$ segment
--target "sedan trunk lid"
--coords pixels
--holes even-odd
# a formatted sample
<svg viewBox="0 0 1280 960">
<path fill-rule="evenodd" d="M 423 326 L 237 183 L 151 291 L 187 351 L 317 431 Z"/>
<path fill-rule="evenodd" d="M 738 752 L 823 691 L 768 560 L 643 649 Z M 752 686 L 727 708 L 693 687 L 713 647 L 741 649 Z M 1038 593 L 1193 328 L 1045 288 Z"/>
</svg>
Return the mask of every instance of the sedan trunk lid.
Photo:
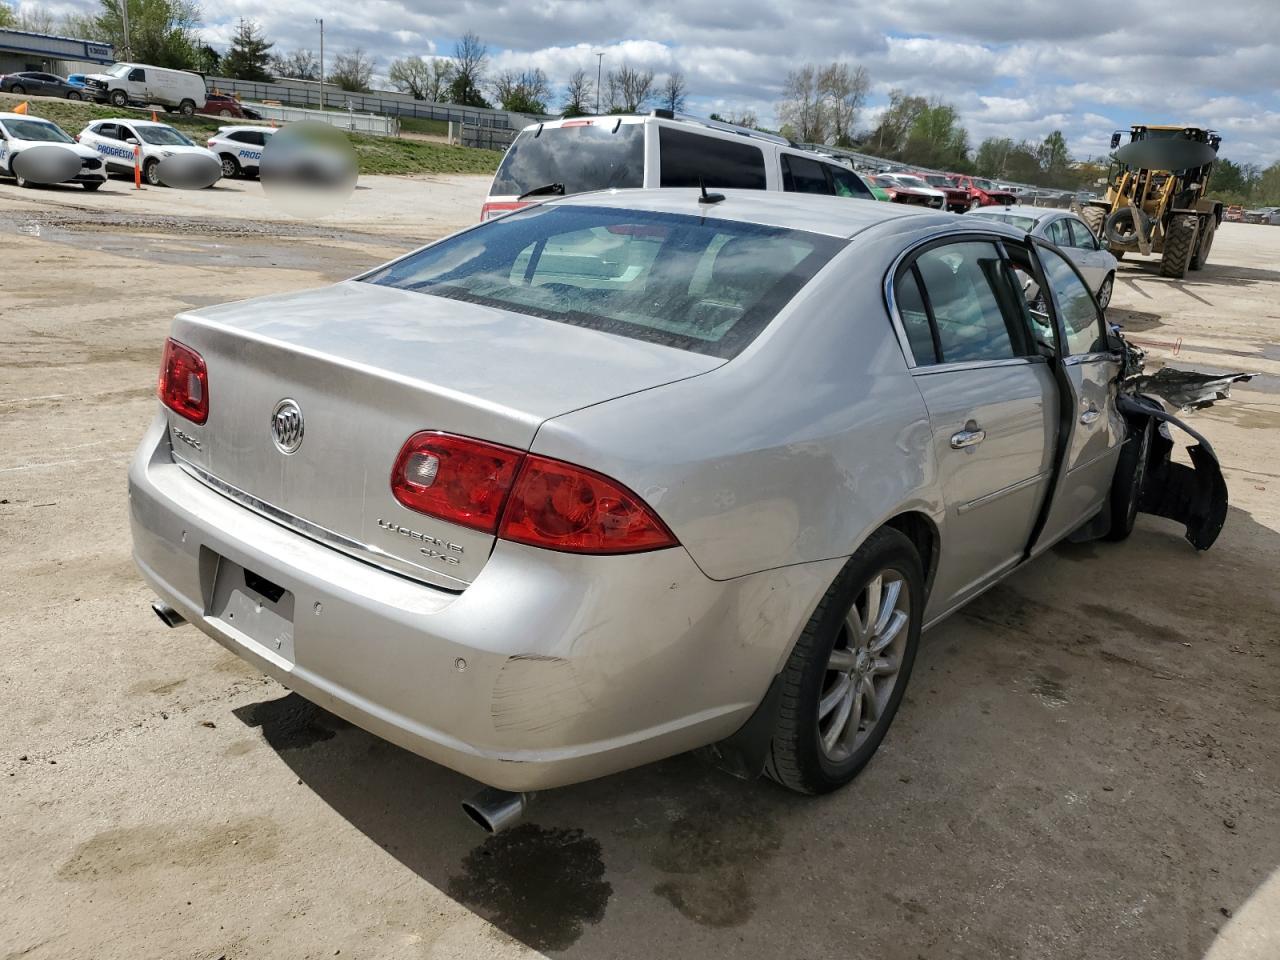
<svg viewBox="0 0 1280 960">
<path fill-rule="evenodd" d="M 172 337 L 201 353 L 208 370 L 209 416 L 201 426 L 168 411 L 174 455 L 202 480 L 258 512 L 367 561 L 443 587 L 461 589 L 479 573 L 492 548 L 494 536 L 410 511 L 393 498 L 390 485 L 393 463 L 407 437 L 420 430 L 440 430 L 525 450 L 545 419 L 708 371 L 724 363 L 722 359 L 484 306 L 355 280 L 316 290 L 234 303 L 178 315 Z M 278 405 L 292 399 L 301 413 L 302 442 L 288 454 L 274 441 L 271 424 Z"/>
</svg>

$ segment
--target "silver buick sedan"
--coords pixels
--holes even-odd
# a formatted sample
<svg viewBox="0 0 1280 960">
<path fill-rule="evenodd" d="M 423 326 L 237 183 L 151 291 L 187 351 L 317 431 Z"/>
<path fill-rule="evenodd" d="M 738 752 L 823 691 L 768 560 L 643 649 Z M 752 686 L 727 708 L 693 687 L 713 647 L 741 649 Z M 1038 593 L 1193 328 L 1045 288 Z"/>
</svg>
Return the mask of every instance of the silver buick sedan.
<svg viewBox="0 0 1280 960">
<path fill-rule="evenodd" d="M 1066 536 L 1124 538 L 1140 508 L 1184 522 L 1194 545 L 1208 547 L 1226 516 L 1226 491 L 1207 441 L 1192 448 L 1193 467 L 1169 461 L 1168 414 L 1125 388 L 1134 352 L 1109 330 L 1076 267 L 1057 249 L 1005 224 L 896 206 L 779 192 L 610 191 L 544 203 L 473 227 L 336 286 L 180 313 L 164 350 L 157 414 L 129 474 L 135 558 L 168 625 L 187 622 L 323 708 L 491 787 L 470 811 L 491 829 L 504 825 L 528 792 L 596 777 L 696 748 L 738 776 L 765 774 L 800 792 L 827 792 L 849 781 L 881 744 L 904 694 L 921 632 Z"/>
</svg>

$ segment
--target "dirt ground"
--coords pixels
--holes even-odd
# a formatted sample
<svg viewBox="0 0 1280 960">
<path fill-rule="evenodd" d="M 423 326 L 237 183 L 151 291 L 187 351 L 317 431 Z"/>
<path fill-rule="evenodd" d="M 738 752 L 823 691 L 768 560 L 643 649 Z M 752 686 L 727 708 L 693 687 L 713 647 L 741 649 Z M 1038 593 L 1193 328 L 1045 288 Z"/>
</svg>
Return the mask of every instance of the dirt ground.
<svg viewBox="0 0 1280 960">
<path fill-rule="evenodd" d="M 1209 267 L 1182 283 L 1159 278 L 1153 264 L 1123 262 L 1112 312 L 1158 361 L 1265 374 L 1192 420 L 1215 444 L 1231 489 L 1232 509 L 1218 545 L 1198 556 L 1171 523 L 1143 517 L 1129 542 L 1058 547 L 925 636 L 904 706 L 880 753 L 853 786 L 829 798 L 796 798 L 767 782 L 739 783 L 687 756 L 540 797 L 526 825 L 488 841 L 456 807 L 476 785 L 315 710 L 191 629 L 165 630 L 131 564 L 125 500 L 125 465 L 152 415 L 160 346 L 173 313 L 189 307 L 334 281 L 477 217 L 485 180 L 371 178 L 336 220 L 302 224 L 272 211 L 255 184 L 238 183 L 193 195 L 161 190 L 0 190 L 0 821 L 0 958 L 504 958 L 546 953 L 582 958 L 720 957 L 805 958 L 1273 958 L 1280 955 L 1280 432 L 1280 228 L 1224 224 Z"/>
</svg>

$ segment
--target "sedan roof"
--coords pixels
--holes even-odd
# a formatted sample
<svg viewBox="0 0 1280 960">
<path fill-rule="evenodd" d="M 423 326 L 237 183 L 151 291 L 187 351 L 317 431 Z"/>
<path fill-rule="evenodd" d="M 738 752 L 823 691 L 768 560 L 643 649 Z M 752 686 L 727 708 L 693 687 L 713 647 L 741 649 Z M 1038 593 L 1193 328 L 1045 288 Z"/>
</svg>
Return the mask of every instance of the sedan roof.
<svg viewBox="0 0 1280 960">
<path fill-rule="evenodd" d="M 705 216 L 847 238 L 878 224 L 910 218 L 930 218 L 941 224 L 952 224 L 958 216 L 905 205 L 822 195 L 760 190 L 715 190 L 710 192 L 723 195 L 724 199 L 716 203 L 700 204 L 700 190 L 665 188 L 659 189 L 611 190 L 579 194 L 547 202 L 558 205 L 605 206 L 654 212 Z"/>
<path fill-rule="evenodd" d="M 1038 222 L 1051 216 L 1072 215 L 1070 211 L 1060 208 L 1052 208 L 1027 205 L 1007 205 L 1005 206 L 986 206 L 970 212 L 970 216 L 975 215 L 982 216 L 1007 215 L 1025 218 Z"/>
</svg>

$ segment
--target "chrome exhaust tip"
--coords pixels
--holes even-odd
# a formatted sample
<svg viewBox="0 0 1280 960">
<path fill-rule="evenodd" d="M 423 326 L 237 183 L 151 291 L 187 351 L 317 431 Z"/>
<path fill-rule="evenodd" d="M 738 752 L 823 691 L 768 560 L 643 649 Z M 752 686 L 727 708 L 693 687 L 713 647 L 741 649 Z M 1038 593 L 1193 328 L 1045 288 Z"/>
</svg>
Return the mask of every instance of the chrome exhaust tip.
<svg viewBox="0 0 1280 960">
<path fill-rule="evenodd" d="M 535 793 L 514 793 L 492 788 L 486 788 L 471 798 L 462 802 L 462 807 L 467 816 L 488 833 L 496 834 L 518 823 L 523 817 Z"/>
<path fill-rule="evenodd" d="M 151 603 L 151 608 L 160 620 L 168 627 L 172 628 L 180 626 L 186 622 L 184 617 L 169 605 L 157 600 Z"/>
</svg>

